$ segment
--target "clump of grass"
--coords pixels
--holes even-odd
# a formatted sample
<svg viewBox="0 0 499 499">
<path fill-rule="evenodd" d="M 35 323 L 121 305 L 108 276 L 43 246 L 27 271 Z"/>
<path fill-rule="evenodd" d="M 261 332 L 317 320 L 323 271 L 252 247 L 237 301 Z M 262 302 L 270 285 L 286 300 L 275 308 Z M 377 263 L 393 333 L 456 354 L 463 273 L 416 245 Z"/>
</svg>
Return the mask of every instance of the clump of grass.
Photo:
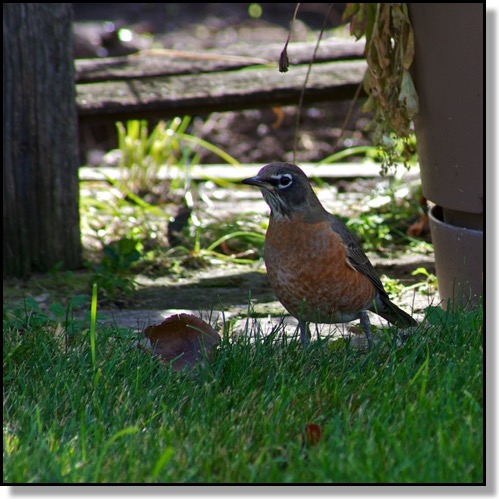
<svg viewBox="0 0 499 499">
<path fill-rule="evenodd" d="M 127 188 L 139 196 L 143 197 L 150 194 L 155 190 L 157 185 L 163 190 L 168 186 L 163 182 L 159 183 L 159 173 L 161 168 L 170 166 L 178 162 L 179 154 L 178 138 L 185 130 L 189 123 L 189 117 L 182 119 L 176 118 L 168 122 L 159 122 L 149 135 L 147 120 L 131 120 L 124 124 L 120 121 L 116 124 L 118 135 L 118 149 L 121 153 L 120 166 L 122 179 L 126 182 Z"/>
<path fill-rule="evenodd" d="M 190 165 L 199 163 L 199 149 L 206 149 L 220 157 L 222 161 L 235 165 L 239 164 L 237 160 L 216 146 L 202 139 L 186 133 L 191 120 L 189 115 L 182 118 L 177 117 L 167 122 L 161 120 L 149 134 L 147 120 L 131 120 L 124 124 L 120 122 L 116 123 L 117 128 L 122 182 L 115 184 L 126 186 L 126 190 L 131 192 L 146 200 L 155 195 L 160 199 L 165 199 L 165 194 L 170 190 L 185 186 L 188 182 L 188 169 Z M 161 178 L 161 170 L 170 171 L 175 166 L 185 173 L 184 178 L 169 181 Z"/>
<path fill-rule="evenodd" d="M 135 347 L 135 335 L 115 327 L 98 326 L 92 334 L 90 318 L 68 346 L 55 331 L 52 318 L 42 324 L 25 316 L 22 330 L 4 307 L 4 483 L 129 483 L 475 483 L 483 482 L 483 413 L 482 312 L 480 307 L 467 311 L 446 312 L 436 308 L 427 309 L 427 321 L 401 345 L 386 334 L 371 352 L 356 351 L 348 342 L 330 344 L 323 338 L 305 349 L 276 331 L 263 339 L 249 321 L 247 334 L 235 335 L 227 328 L 214 362 L 188 374 L 177 373 Z M 304 429 L 311 424 L 321 428 L 322 438 L 313 446 L 303 444 Z"/>
<path fill-rule="evenodd" d="M 196 235 L 195 252 L 202 256 L 215 258 L 224 261 L 229 261 L 237 263 L 250 263 L 263 255 L 263 247 L 265 236 L 265 227 L 266 223 L 262 224 L 261 221 L 250 215 L 240 214 L 230 218 L 218 218 L 212 221 L 205 222 L 201 222 L 196 231 Z"/>
</svg>

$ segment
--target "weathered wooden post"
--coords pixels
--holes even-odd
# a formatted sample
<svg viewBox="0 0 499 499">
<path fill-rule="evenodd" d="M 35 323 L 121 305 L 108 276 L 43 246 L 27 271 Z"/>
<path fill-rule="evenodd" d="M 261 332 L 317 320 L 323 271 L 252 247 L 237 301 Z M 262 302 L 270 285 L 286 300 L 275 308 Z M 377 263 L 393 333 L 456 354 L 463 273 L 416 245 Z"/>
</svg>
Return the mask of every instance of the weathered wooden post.
<svg viewBox="0 0 499 499">
<path fill-rule="evenodd" d="M 4 22 L 3 41 L 3 106 L 4 110 L 3 153 L 3 275 L 23 276 L 33 271 L 46 271 L 60 263 L 62 268 L 73 269 L 81 266 L 81 248 L 79 222 L 78 159 L 77 150 L 77 124 L 72 43 L 72 19 L 71 4 L 9 3 L 3 5 Z"/>
</svg>

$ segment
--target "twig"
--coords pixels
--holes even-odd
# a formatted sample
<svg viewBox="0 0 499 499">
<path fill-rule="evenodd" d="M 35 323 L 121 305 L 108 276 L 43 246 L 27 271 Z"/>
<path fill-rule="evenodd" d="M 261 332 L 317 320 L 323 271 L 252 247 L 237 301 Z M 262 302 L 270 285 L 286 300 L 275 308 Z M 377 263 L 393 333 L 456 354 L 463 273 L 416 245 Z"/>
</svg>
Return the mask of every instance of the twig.
<svg viewBox="0 0 499 499">
<path fill-rule="evenodd" d="M 298 135 L 299 124 L 300 120 L 303 103 L 304 95 L 313 64 L 315 61 L 316 56 L 324 31 L 327 22 L 330 14 L 335 3 L 331 3 L 329 7 L 328 11 L 325 16 L 323 24 L 321 28 L 313 54 L 312 58 L 308 66 L 307 72 L 304 83 L 301 90 L 299 102 L 297 111 L 295 127 L 295 133 L 293 149 L 293 163 L 297 162 L 296 161 L 296 150 Z M 289 35 L 288 40 L 289 42 Z M 287 41 L 286 44 L 287 47 Z"/>
<path fill-rule="evenodd" d="M 341 129 L 340 134 L 332 150 L 331 155 L 335 153 L 338 147 L 340 139 L 341 139 L 345 131 L 347 125 L 351 117 L 352 112 L 354 106 L 357 101 L 361 91 L 363 84 L 362 80 L 358 85 L 355 93 L 353 97 L 351 102 Z"/>
</svg>

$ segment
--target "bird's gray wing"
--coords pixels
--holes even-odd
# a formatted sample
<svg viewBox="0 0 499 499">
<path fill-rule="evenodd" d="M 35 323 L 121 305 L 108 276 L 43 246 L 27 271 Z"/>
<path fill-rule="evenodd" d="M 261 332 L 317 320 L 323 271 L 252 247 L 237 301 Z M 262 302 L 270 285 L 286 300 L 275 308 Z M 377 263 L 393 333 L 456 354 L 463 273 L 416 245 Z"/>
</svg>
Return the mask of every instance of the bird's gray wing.
<svg viewBox="0 0 499 499">
<path fill-rule="evenodd" d="M 345 244 L 348 262 L 354 269 L 368 277 L 371 281 L 379 293 L 378 297 L 381 299 L 381 305 L 374 311 L 393 324 L 403 327 L 412 327 L 417 326 L 417 321 L 404 311 L 397 306 L 391 301 L 382 284 L 377 273 L 355 237 L 349 230 L 343 222 L 330 215 L 331 228 L 340 236 Z"/>
<path fill-rule="evenodd" d="M 333 230 L 341 237 L 346 247 L 348 263 L 356 270 L 369 278 L 380 293 L 384 295 L 387 295 L 378 275 L 372 265 L 359 243 L 355 237 L 345 224 L 331 214 L 329 219 Z"/>
</svg>

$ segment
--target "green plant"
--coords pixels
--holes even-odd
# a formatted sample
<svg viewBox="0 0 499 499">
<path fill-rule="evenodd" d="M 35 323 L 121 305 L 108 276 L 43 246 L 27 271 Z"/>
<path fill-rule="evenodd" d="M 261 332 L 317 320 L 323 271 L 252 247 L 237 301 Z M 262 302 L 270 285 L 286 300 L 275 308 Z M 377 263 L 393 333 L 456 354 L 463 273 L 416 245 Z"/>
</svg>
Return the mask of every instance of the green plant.
<svg viewBox="0 0 499 499">
<path fill-rule="evenodd" d="M 381 280 L 385 289 L 392 299 L 394 296 L 398 297 L 408 288 L 401 283 L 399 279 L 390 278 L 385 275 L 381 275 Z"/>
<path fill-rule="evenodd" d="M 368 66 L 364 81 L 364 88 L 369 96 L 363 110 L 374 112 L 374 118 L 371 126 L 374 134 L 374 143 L 382 148 L 384 156 L 384 171 L 394 164 L 399 156 L 395 147 L 394 136 L 405 142 L 411 134 L 411 120 L 418 110 L 418 97 L 409 70 L 414 57 L 414 36 L 408 13 L 407 3 L 348 3 L 342 19 L 350 21 L 350 32 L 358 39 L 365 35 L 366 40 L 365 53 Z"/>
<path fill-rule="evenodd" d="M 350 157 L 359 157 L 370 161 L 381 162 L 386 161 L 386 155 L 385 151 L 386 147 L 381 147 L 379 144 L 375 146 L 352 146 L 336 152 L 327 156 L 318 162 L 317 166 L 338 162 Z M 390 138 L 390 148 L 393 154 L 393 162 L 400 158 L 406 166 L 416 165 L 418 160 L 416 148 L 416 141 L 414 132 L 410 132 L 403 140 L 394 136 Z M 385 146 L 389 143 L 386 140 Z"/>
<path fill-rule="evenodd" d="M 390 181 L 388 189 L 384 189 L 383 194 L 374 192 L 363 199 L 361 212 L 344 219 L 345 223 L 357 236 L 362 243 L 363 248 L 369 251 L 386 252 L 388 248 L 392 248 L 401 243 L 405 244 L 414 240 L 405 233 L 415 216 L 419 215 L 421 209 L 419 201 L 421 195 L 419 182 L 408 184 L 395 179 Z"/>
<path fill-rule="evenodd" d="M 131 265 L 141 257 L 142 251 L 142 243 L 136 239 L 130 238 L 123 238 L 104 247 L 104 256 L 101 264 L 97 268 L 97 270 L 103 270 L 112 273 L 124 271 L 130 269 Z"/>
<path fill-rule="evenodd" d="M 110 297 L 115 299 L 120 296 L 129 296 L 135 288 L 135 281 L 128 275 L 131 268 L 142 256 L 143 245 L 138 239 L 126 237 L 104 246 L 103 257 L 100 263 L 91 266 L 95 273 L 91 278 L 91 282 L 96 284 Z"/>
<path fill-rule="evenodd" d="M 252 216 L 246 216 L 240 215 L 233 218 L 223 218 L 201 224 L 198 231 L 196 231 L 196 238 L 194 251 L 203 255 L 237 263 L 249 263 L 262 254 L 265 235 L 266 221 L 261 220 Z"/>
<path fill-rule="evenodd" d="M 58 301 L 50 301 L 46 307 L 42 307 L 33 297 L 27 296 L 21 302 L 10 304 L 4 303 L 3 310 L 3 321 L 4 329 L 11 329 L 21 331 L 29 331 L 35 329 L 42 329 L 57 337 L 71 339 L 82 332 L 88 325 L 88 314 L 83 313 L 90 300 L 88 295 L 75 295 L 68 298 L 65 304 Z"/>
<path fill-rule="evenodd" d="M 166 180 L 163 171 L 168 172 L 175 166 L 184 172 L 184 178 L 177 179 L 181 186 L 185 186 L 189 175 L 188 169 L 190 165 L 199 163 L 199 154 L 196 149 L 203 148 L 218 155 L 222 159 L 231 164 L 239 163 L 228 154 L 214 145 L 200 138 L 185 133 L 192 119 L 188 115 L 181 118 L 177 117 L 167 122 L 161 120 L 149 134 L 147 120 L 131 120 L 126 123 L 116 122 L 119 149 L 121 153 L 120 166 L 122 173 L 122 182 L 116 184 L 124 183 L 126 190 L 143 197 L 147 194 L 153 192 L 164 195 L 167 190 Z M 178 188 L 173 177 L 173 188 Z"/>
<path fill-rule="evenodd" d="M 390 296 L 401 296 L 401 295 L 412 291 L 420 293 L 427 296 L 435 296 L 437 289 L 437 277 L 433 274 L 423 267 L 419 267 L 410 274 L 413 276 L 423 275 L 425 279 L 421 281 L 408 285 L 402 284 L 399 279 L 393 279 L 383 275 L 381 278 L 383 285 Z"/>
<path fill-rule="evenodd" d="M 188 126 L 190 120 L 187 116 L 183 120 L 176 118 L 168 122 L 160 122 L 149 135 L 147 121 L 131 120 L 124 124 L 120 122 L 116 123 L 118 135 L 118 146 L 121 153 L 120 167 L 122 171 L 122 178 L 126 179 L 127 186 L 133 192 L 141 195 L 153 189 L 159 179 L 159 172 L 161 167 L 170 165 L 178 160 L 178 137 Z"/>
<path fill-rule="evenodd" d="M 424 276 L 425 280 L 418 285 L 413 285 L 413 287 L 418 287 L 418 291 L 429 296 L 433 296 L 437 290 L 437 285 L 438 283 L 436 275 L 429 272 L 425 267 L 419 267 L 413 271 L 410 275 L 416 276 L 420 275 Z"/>
</svg>

